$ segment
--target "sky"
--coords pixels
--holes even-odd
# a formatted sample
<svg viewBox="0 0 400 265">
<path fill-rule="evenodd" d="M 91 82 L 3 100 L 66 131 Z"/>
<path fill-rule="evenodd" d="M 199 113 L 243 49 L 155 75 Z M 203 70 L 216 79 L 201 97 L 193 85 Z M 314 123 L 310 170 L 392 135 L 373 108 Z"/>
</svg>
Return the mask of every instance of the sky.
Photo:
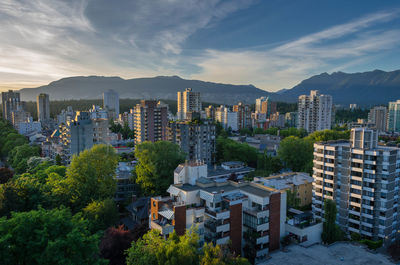
<svg viewBox="0 0 400 265">
<path fill-rule="evenodd" d="M 400 1 L 348 0 L 323 1 L 319 0 L 115 0 L 2 0 L 0 6 L 0 91 L 44 85 L 64 77 L 95 75 L 131 78 L 165 75 L 177 75 L 183 78 L 234 84 L 252 84 L 269 92 L 292 87 L 310 76 L 324 72 L 360 72 L 378 69 L 389 71 L 400 69 Z"/>
</svg>

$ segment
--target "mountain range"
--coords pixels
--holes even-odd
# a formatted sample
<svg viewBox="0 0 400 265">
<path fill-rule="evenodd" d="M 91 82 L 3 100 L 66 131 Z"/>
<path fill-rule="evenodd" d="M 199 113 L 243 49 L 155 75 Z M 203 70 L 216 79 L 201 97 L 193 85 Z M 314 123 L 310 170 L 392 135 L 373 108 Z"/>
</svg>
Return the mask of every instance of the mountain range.
<svg viewBox="0 0 400 265">
<path fill-rule="evenodd" d="M 25 88 L 20 90 L 22 100 L 34 101 L 39 93 L 48 93 L 52 100 L 75 99 L 92 99 L 101 98 L 103 92 L 109 89 L 113 89 L 118 92 L 121 98 L 148 99 L 176 99 L 176 92 L 189 87 L 200 92 L 203 101 L 224 104 L 233 104 L 240 101 L 246 103 L 254 103 L 255 99 L 262 96 L 269 96 L 272 100 L 286 102 L 296 102 L 299 95 L 309 94 L 310 90 L 318 90 L 323 94 L 331 95 L 335 104 L 346 104 L 355 103 L 361 105 L 385 104 L 389 101 L 400 99 L 400 70 L 388 72 L 377 70 L 368 72 L 354 73 L 335 72 L 331 74 L 323 73 L 304 80 L 297 85 L 290 89 L 283 89 L 276 92 L 269 92 L 258 88 L 252 85 L 235 85 L 183 79 L 177 76 L 160 76 L 148 78 L 123 79 L 119 77 L 89 76 L 80 76 L 64 78 L 36 88 Z"/>
</svg>

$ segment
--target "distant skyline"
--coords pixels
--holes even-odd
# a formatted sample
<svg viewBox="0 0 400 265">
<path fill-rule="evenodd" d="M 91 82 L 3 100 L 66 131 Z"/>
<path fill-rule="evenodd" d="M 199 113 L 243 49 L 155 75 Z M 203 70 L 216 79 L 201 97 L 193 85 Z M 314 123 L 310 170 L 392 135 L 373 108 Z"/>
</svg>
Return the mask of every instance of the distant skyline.
<svg viewBox="0 0 400 265">
<path fill-rule="evenodd" d="M 97 0 L 68 1 L 50 0 L 3 0 L 0 7 L 0 91 L 40 86 L 64 77 L 88 75 L 120 76 L 124 78 L 150 77 L 160 75 L 177 75 L 183 78 L 234 84 L 252 84 L 261 89 L 273 91 L 292 87 L 304 79 L 322 72 L 360 72 L 378 69 L 389 71 L 400 69 L 400 1 L 329 1 L 307 0 L 298 1 L 282 0 L 237 0 L 233 1 L 207 0 L 123 0 L 119 1 Z"/>
</svg>

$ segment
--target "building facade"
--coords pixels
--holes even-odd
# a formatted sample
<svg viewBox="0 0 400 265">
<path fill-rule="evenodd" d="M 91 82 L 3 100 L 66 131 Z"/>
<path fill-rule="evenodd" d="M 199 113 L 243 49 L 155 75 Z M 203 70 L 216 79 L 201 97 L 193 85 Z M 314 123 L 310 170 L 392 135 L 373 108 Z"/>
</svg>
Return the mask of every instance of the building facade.
<svg viewBox="0 0 400 265">
<path fill-rule="evenodd" d="M 216 142 L 216 134 L 215 123 L 208 121 L 179 121 L 175 122 L 169 122 L 167 130 L 167 139 L 173 143 L 178 144 L 183 152 L 186 154 L 186 160 L 203 161 L 208 165 L 214 164 L 215 160 Z"/>
<path fill-rule="evenodd" d="M 238 129 L 238 114 L 239 113 L 230 111 L 230 109 L 224 106 L 219 106 L 221 107 L 218 107 L 215 113 L 215 120 L 220 123 L 225 130 L 228 130 L 229 128 L 233 131 L 237 131 Z"/>
<path fill-rule="evenodd" d="M 103 108 L 107 110 L 110 118 L 117 119 L 119 116 L 120 111 L 119 102 L 119 94 L 115 91 L 111 89 L 106 91 L 103 94 Z"/>
<path fill-rule="evenodd" d="M 387 126 L 388 112 L 386 107 L 382 106 L 378 106 L 371 109 L 368 115 L 368 122 L 372 124 L 373 124 L 374 128 L 379 132 L 384 132 L 387 130 Z"/>
<path fill-rule="evenodd" d="M 150 227 L 160 231 L 161 235 L 168 236 L 174 229 L 178 235 L 182 235 L 193 226 L 197 226 L 201 242 L 212 242 L 217 245 L 230 244 L 234 253 L 249 258 L 257 264 L 266 260 L 269 252 L 280 248 L 280 239 L 285 235 L 286 205 L 286 193 L 275 190 L 256 183 L 233 181 L 216 182 L 204 177 L 207 168 L 197 170 L 187 178 L 180 178 L 175 175 L 181 175 L 182 169 L 178 167 L 174 174 L 176 182 L 168 188 L 169 197 L 152 197 L 151 202 L 151 212 Z M 194 162 L 193 167 L 199 166 Z"/>
<path fill-rule="evenodd" d="M 71 161 L 72 155 L 76 154 L 77 155 L 84 150 L 92 148 L 94 136 L 93 131 L 93 126 L 92 121 L 90 118 L 90 112 L 82 112 L 78 111 L 74 120 L 69 121 L 64 125 L 59 125 L 60 142 L 62 147 L 62 151 L 60 155 L 65 162 L 68 163 Z"/>
<path fill-rule="evenodd" d="M 398 100 L 394 102 L 389 102 L 388 112 L 387 125 L 387 131 L 392 132 L 400 132 L 400 100 Z"/>
<path fill-rule="evenodd" d="M 168 113 L 168 109 L 165 105 L 161 104 L 154 100 L 141 100 L 141 103 L 136 105 L 134 109 L 134 117 L 135 139 L 135 143 L 139 144 L 145 141 L 149 141 L 154 142 L 167 139 L 167 135 Z"/>
<path fill-rule="evenodd" d="M 181 92 L 177 92 L 177 119 L 179 120 L 183 120 L 187 119 L 187 113 L 192 112 L 196 112 L 200 113 L 202 109 L 202 105 L 201 101 L 200 92 L 193 92 L 191 88 L 186 88 L 185 91 Z"/>
<path fill-rule="evenodd" d="M 324 218 L 324 200 L 330 199 L 336 202 L 338 212 L 337 217 L 337 222 L 342 229 L 349 234 L 356 233 L 368 239 L 375 240 L 383 240 L 386 245 L 399 238 L 400 218 L 398 203 L 399 197 L 400 148 L 377 145 L 378 139 L 376 130 L 365 128 L 352 128 L 350 141 L 336 141 L 314 144 L 314 159 L 313 176 L 314 180 L 313 193 L 313 212 L 320 218 Z"/>
<path fill-rule="evenodd" d="M 10 90 L 6 92 L 2 92 L 2 109 L 3 119 L 7 120 L 11 122 L 12 120 L 12 115 L 11 113 L 16 110 L 20 105 L 21 104 L 20 97 L 20 93 Z"/>
<path fill-rule="evenodd" d="M 47 94 L 42 93 L 37 96 L 37 107 L 38 119 L 40 122 L 44 122 L 49 120 L 50 118 L 50 104 L 49 95 Z"/>
<path fill-rule="evenodd" d="M 250 106 L 239 102 L 238 104 L 233 106 L 233 112 L 236 112 L 238 117 L 238 130 L 251 127 L 251 110 Z"/>
<path fill-rule="evenodd" d="M 303 95 L 299 96 L 298 105 L 298 128 L 301 129 L 302 128 L 306 130 L 310 133 L 322 130 L 331 129 L 332 121 L 332 98 L 330 95 L 326 95 L 320 94 L 318 90 L 311 90 L 310 95 Z"/>
</svg>

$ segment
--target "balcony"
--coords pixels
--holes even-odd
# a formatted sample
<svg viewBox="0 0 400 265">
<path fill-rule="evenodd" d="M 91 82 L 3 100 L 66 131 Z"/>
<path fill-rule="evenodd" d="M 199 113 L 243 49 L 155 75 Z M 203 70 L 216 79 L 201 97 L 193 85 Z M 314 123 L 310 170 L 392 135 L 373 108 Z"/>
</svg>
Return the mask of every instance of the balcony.
<svg viewBox="0 0 400 265">
<path fill-rule="evenodd" d="M 158 221 L 151 221 L 151 229 L 159 230 L 162 235 L 167 235 L 173 232 L 174 228 L 174 226 L 168 223 L 164 224 L 162 224 Z"/>
<path fill-rule="evenodd" d="M 230 217 L 230 211 L 228 209 L 220 210 L 212 210 L 208 208 L 206 208 L 205 211 L 205 213 L 211 217 L 212 217 L 216 219 L 226 219 Z"/>
<path fill-rule="evenodd" d="M 269 242 L 269 236 L 267 235 L 260 237 L 256 239 L 256 244 L 265 244 Z"/>
<path fill-rule="evenodd" d="M 257 232 L 262 231 L 270 230 L 269 229 L 269 223 L 263 223 L 265 224 L 261 224 L 257 225 Z"/>
</svg>

